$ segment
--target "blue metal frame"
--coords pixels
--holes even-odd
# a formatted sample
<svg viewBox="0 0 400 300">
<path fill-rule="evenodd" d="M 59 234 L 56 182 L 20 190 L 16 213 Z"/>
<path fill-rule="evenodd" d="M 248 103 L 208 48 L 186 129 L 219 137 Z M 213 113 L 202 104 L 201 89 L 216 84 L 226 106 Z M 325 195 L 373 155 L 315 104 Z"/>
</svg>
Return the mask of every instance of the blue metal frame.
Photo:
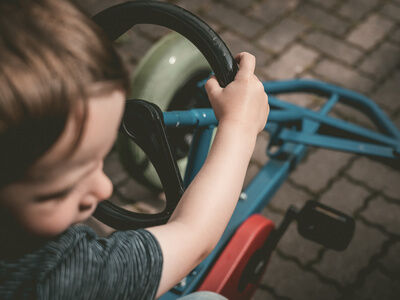
<svg viewBox="0 0 400 300">
<path fill-rule="evenodd" d="M 385 114 L 373 101 L 358 93 L 319 81 L 303 80 L 290 80 L 288 81 L 264 82 L 264 87 L 269 96 L 269 102 L 272 109 L 265 130 L 271 133 L 271 141 L 267 151 L 271 159 L 264 165 L 242 193 L 232 217 L 224 233 L 214 251 L 198 266 L 176 287 L 161 297 L 162 300 L 174 299 L 195 291 L 220 253 L 224 248 L 238 227 L 250 216 L 261 211 L 268 203 L 273 195 L 303 157 L 309 145 L 377 157 L 400 160 L 400 132 L 393 124 Z M 211 143 L 213 128 L 218 124 L 212 109 L 194 109 L 187 111 L 164 112 L 165 125 L 173 127 L 194 126 L 198 128 L 193 139 L 184 181 L 185 187 L 189 184 L 204 163 Z M 376 125 L 380 132 L 373 131 L 345 121 L 327 116 L 333 107 L 340 102 L 349 105 L 365 113 Z M 272 95 L 296 92 L 308 92 L 326 96 L 328 100 L 317 112 L 282 101 Z M 318 133 L 322 125 L 345 133 L 344 137 L 330 136 Z M 269 150 L 271 145 L 276 145 L 280 148 L 272 154 Z"/>
</svg>

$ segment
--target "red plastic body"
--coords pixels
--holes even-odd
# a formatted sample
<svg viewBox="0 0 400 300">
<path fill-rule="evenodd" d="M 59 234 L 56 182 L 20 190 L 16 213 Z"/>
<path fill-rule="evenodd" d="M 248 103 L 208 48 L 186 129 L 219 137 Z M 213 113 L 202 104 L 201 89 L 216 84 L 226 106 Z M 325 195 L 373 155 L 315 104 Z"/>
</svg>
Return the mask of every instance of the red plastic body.
<svg viewBox="0 0 400 300">
<path fill-rule="evenodd" d="M 248 284 L 243 291 L 239 291 L 238 284 L 243 271 L 253 253 L 263 245 L 274 227 L 274 223 L 270 220 L 259 214 L 255 214 L 248 218 L 238 229 L 229 242 L 208 274 L 198 290 L 204 290 L 216 292 L 226 297 L 231 300 L 239 300 L 250 299 L 256 288 L 256 284 Z"/>
</svg>

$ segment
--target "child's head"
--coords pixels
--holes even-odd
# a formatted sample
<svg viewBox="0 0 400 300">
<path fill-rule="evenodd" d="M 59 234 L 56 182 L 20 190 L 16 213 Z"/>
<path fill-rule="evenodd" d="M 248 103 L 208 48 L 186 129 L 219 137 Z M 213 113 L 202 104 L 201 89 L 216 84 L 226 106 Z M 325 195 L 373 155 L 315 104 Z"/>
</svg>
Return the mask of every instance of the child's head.
<svg viewBox="0 0 400 300">
<path fill-rule="evenodd" d="M 92 21 L 68 1 L 50 0 L 0 0 L 0 187 L 0 212 L 2 216 L 11 216 L 6 224 L 16 223 L 26 231 L 38 235 L 54 235 L 60 233 L 72 224 L 81 221 L 90 216 L 99 201 L 111 195 L 112 185 L 102 171 L 102 161 L 114 142 L 123 109 L 125 96 L 128 86 L 128 79 L 119 57 L 110 43 Z"/>
</svg>

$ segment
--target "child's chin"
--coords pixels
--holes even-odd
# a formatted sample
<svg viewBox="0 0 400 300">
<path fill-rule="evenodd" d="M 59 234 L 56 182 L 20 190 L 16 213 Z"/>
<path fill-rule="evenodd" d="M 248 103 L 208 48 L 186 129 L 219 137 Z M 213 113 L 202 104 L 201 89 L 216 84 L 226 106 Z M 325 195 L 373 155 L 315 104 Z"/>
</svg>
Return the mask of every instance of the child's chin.
<svg viewBox="0 0 400 300">
<path fill-rule="evenodd" d="M 66 227 L 53 228 L 49 228 L 34 230 L 33 231 L 31 230 L 29 231 L 30 235 L 35 237 L 37 238 L 41 238 L 48 239 L 53 238 L 59 235 L 69 228 L 69 226 L 64 226 Z"/>
<path fill-rule="evenodd" d="M 50 220 L 52 221 L 43 222 L 29 223 L 22 224 L 22 230 L 29 236 L 33 238 L 45 239 L 52 238 L 62 233 L 67 229 L 70 227 L 71 223 L 66 220 L 64 220 L 60 222 L 54 222 L 54 220 Z"/>
</svg>

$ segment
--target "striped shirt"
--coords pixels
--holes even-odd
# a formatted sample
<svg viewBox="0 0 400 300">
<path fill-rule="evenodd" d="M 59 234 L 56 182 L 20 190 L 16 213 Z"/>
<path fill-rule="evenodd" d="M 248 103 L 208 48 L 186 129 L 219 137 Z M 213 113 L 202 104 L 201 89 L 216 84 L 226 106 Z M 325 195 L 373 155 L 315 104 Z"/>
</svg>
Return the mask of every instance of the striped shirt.
<svg viewBox="0 0 400 300">
<path fill-rule="evenodd" d="M 99 238 L 90 227 L 82 225 L 71 226 L 66 232 L 36 250 L 17 258 L 0 258 L 0 299 L 103 299 L 154 299 L 160 281 L 163 261 L 160 247 L 154 236 L 149 232 L 143 229 L 135 231 L 118 231 L 106 238 Z"/>
</svg>

